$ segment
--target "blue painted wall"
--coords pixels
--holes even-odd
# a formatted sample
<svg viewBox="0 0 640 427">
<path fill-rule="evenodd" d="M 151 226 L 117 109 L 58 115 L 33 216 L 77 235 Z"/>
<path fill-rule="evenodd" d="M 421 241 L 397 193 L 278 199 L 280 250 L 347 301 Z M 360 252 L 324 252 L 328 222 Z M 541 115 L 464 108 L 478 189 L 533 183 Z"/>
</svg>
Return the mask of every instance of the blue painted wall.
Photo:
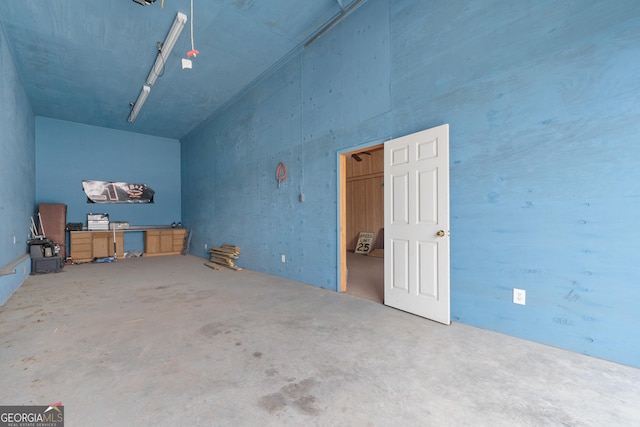
<svg viewBox="0 0 640 427">
<path fill-rule="evenodd" d="M 393 135 L 405 134 L 443 121 L 451 124 L 451 248 L 452 312 L 454 320 L 640 367 L 640 342 L 634 329 L 640 324 L 640 273 L 636 238 L 640 233 L 640 225 L 636 218 L 640 207 L 640 105 L 637 98 L 640 91 L 640 3 L 631 0 L 609 3 L 593 1 L 469 2 L 432 1 L 427 14 L 413 1 L 394 1 L 391 8 L 393 67 Z M 527 289 L 527 305 L 523 307 L 511 303 L 513 287 Z"/>
<path fill-rule="evenodd" d="M 0 268 L 4 267 L 28 253 L 27 240 L 29 236 L 30 217 L 33 213 L 35 197 L 35 144 L 34 123 L 35 117 L 15 66 L 14 59 L 6 43 L 4 28 L 0 24 L 0 183 L 0 256 Z M 24 282 L 30 271 L 30 258 L 15 266 L 16 274 L 0 276 L 0 306 L 4 303 L 15 290 Z"/>
<path fill-rule="evenodd" d="M 348 147 L 386 140 L 445 123 L 451 124 L 451 267 L 452 312 L 453 320 L 640 367 L 640 344 L 636 330 L 640 322 L 640 298 L 638 250 L 640 199 L 640 77 L 640 3 L 636 1 L 453 1 L 369 0 L 347 19 L 182 141 L 183 219 L 194 227 L 193 253 L 205 257 L 204 244 L 237 243 L 243 250 L 239 263 L 245 267 L 331 289 L 337 289 L 336 153 Z M 274 173 L 280 160 L 288 166 L 289 178 L 278 190 Z M 513 287 L 527 289 L 527 306 L 518 306 L 511 302 Z M 305 203 L 298 202 L 299 192 L 305 192 Z M 280 263 L 280 254 L 287 254 L 287 264 Z"/>
<path fill-rule="evenodd" d="M 207 256 L 203 245 L 238 244 L 242 249 L 240 264 L 248 268 L 297 280 L 330 289 L 336 289 L 337 259 L 337 188 L 336 153 L 339 148 L 381 138 L 388 138 L 390 99 L 389 85 L 390 71 L 388 14 L 384 2 L 360 10 L 349 18 L 351 26 L 338 26 L 317 41 L 312 47 L 290 61 L 243 97 L 182 141 L 183 218 L 194 230 L 191 249 L 196 255 Z M 279 161 L 287 165 L 288 179 L 278 188 L 275 174 Z M 281 254 L 286 255 L 287 263 L 281 263 Z M 306 201 L 298 201 L 302 191 Z"/>
<path fill-rule="evenodd" d="M 129 221 L 131 225 L 167 225 L 181 220 L 180 145 L 177 140 L 97 127 L 47 118 L 36 117 L 36 166 L 37 170 L 36 193 L 37 203 L 63 203 L 67 205 L 67 222 L 81 222 L 86 226 L 88 213 L 108 213 L 111 221 Z M 89 204 L 82 188 L 82 179 L 144 183 L 155 191 L 154 204 Z M 143 250 L 143 237 L 141 232 L 127 232 L 125 236 L 125 250 Z"/>
</svg>

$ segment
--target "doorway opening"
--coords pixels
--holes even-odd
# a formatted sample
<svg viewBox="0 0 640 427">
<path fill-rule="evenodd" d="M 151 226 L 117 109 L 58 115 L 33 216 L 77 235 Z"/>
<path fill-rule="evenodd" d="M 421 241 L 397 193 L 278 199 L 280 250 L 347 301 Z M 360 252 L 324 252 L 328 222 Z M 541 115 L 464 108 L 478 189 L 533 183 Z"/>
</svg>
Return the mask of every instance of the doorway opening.
<svg viewBox="0 0 640 427">
<path fill-rule="evenodd" d="M 445 124 L 429 129 L 386 141 L 381 145 L 365 145 L 338 154 L 339 185 L 338 274 L 339 291 L 351 293 L 353 273 L 349 268 L 350 249 L 361 246 L 357 235 L 367 230 L 372 236 L 372 251 L 383 249 L 382 304 L 448 325 L 450 321 L 449 161 L 449 125 Z M 375 151 L 382 146 L 381 173 L 375 169 Z M 375 212 L 378 197 L 382 206 L 377 223 Z M 368 164 L 364 164 L 364 158 L 373 160 Z M 368 185 L 358 181 L 370 180 Z"/>
<path fill-rule="evenodd" d="M 384 298 L 384 144 L 379 144 L 360 148 L 340 154 L 340 174 L 339 178 L 340 198 L 340 291 L 362 298 L 368 299 L 383 304 Z M 367 247 L 361 244 L 357 252 L 360 232 L 373 233 L 373 237 Z"/>
</svg>

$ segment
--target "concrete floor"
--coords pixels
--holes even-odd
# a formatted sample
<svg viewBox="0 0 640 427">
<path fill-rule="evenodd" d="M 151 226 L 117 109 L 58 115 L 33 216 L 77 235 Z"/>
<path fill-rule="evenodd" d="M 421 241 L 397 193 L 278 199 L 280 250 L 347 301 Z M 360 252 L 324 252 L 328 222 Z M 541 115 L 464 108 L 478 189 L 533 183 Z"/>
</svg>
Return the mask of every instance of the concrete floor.
<svg viewBox="0 0 640 427">
<path fill-rule="evenodd" d="M 348 252 L 346 253 L 347 263 L 347 281 L 346 292 L 351 295 L 361 298 L 367 299 L 382 304 L 384 301 L 384 258 L 381 258 Z"/>
<path fill-rule="evenodd" d="M 30 277 L 0 310 L 0 404 L 43 405 L 59 401 L 65 405 L 66 426 L 244 426 L 267 425 L 314 426 L 530 426 L 553 425 L 584 426 L 640 426 L 640 370 L 459 324 L 447 327 L 365 300 L 246 270 L 241 272 L 210 270 L 195 256 L 179 256 L 131 259 L 111 264 L 68 265 L 62 273 Z"/>
</svg>

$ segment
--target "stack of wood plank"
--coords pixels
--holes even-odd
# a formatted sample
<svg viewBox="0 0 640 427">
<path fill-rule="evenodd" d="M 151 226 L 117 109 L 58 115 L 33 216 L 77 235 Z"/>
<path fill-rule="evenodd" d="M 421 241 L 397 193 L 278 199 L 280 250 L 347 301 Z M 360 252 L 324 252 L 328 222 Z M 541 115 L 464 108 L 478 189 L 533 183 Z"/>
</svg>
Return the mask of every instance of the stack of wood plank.
<svg viewBox="0 0 640 427">
<path fill-rule="evenodd" d="M 210 267 L 216 269 L 220 269 L 216 266 L 222 266 L 238 271 L 243 270 L 236 265 L 234 260 L 238 259 L 240 254 L 240 247 L 233 245 L 225 244 L 220 247 L 214 248 L 209 249 L 210 257 L 210 262 L 205 264 Z"/>
</svg>

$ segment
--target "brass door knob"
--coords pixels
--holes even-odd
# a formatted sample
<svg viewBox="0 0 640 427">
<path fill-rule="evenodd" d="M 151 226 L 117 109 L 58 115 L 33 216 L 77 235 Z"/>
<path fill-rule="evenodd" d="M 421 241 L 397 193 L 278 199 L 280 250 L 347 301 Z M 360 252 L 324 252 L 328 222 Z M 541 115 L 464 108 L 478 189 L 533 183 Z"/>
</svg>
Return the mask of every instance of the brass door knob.
<svg viewBox="0 0 640 427">
<path fill-rule="evenodd" d="M 439 230 L 436 234 L 438 235 L 436 236 L 443 237 L 445 236 L 445 231 L 443 230 Z"/>
</svg>

